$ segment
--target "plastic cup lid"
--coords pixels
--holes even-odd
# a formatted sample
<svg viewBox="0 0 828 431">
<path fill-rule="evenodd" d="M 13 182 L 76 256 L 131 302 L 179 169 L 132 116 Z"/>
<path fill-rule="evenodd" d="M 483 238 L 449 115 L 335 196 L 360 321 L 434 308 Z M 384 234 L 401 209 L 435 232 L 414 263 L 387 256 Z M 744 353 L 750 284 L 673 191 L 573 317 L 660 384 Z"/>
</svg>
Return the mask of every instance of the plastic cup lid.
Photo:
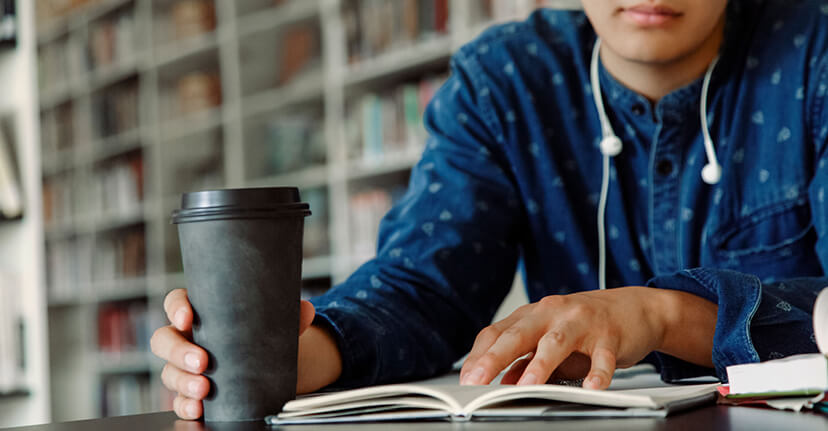
<svg viewBox="0 0 828 431">
<path fill-rule="evenodd" d="M 298 189 L 294 187 L 268 187 L 262 188 L 211 190 L 187 193 L 182 196 L 181 203 L 181 208 L 172 212 L 171 222 L 174 224 L 213 220 L 251 218 L 296 217 L 305 217 L 311 214 L 307 203 L 301 202 Z"/>
<path fill-rule="evenodd" d="M 813 323 L 814 321 L 814 332 L 817 345 L 821 353 L 828 354 L 828 288 L 824 288 L 818 296 L 814 308 Z"/>
<path fill-rule="evenodd" d="M 300 203 L 300 196 L 297 187 L 265 187 L 263 188 L 253 188 L 210 190 L 182 194 L 181 209 L 227 208 L 254 208 L 258 209 L 278 207 Z"/>
</svg>

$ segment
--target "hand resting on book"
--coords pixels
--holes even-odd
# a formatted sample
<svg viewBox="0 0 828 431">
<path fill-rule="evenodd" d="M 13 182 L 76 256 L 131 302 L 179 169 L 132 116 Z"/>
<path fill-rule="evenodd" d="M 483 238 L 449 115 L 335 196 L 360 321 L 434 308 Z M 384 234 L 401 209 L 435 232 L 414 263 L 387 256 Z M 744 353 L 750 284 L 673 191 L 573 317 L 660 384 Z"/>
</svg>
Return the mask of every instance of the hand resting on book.
<svg viewBox="0 0 828 431">
<path fill-rule="evenodd" d="M 636 364 L 652 351 L 660 351 L 700 365 L 712 366 L 712 349 L 717 311 L 717 305 L 697 296 L 684 292 L 642 287 L 627 287 L 615 289 L 549 296 L 538 302 L 521 307 L 506 318 L 489 326 L 480 332 L 461 371 L 461 384 L 487 384 L 517 359 L 529 354 L 527 358 L 516 362 L 503 378 L 502 383 L 539 384 L 547 382 L 551 377 L 571 379 L 586 377 L 583 384 L 584 388 L 601 389 L 608 387 L 616 368 L 625 368 Z"/>
</svg>

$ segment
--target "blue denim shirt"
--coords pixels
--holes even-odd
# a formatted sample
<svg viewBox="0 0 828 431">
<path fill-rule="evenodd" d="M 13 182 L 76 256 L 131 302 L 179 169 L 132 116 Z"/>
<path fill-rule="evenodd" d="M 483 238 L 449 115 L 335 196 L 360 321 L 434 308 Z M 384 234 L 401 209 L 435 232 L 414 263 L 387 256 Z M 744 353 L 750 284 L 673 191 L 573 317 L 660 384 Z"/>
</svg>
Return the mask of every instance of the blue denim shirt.
<svg viewBox="0 0 828 431">
<path fill-rule="evenodd" d="M 354 386 L 421 378 L 443 371 L 470 349 L 477 332 L 487 325 L 509 289 L 516 269 L 522 271 L 530 302 L 551 295 L 598 289 L 597 205 L 602 171 L 601 130 L 589 83 L 589 58 L 597 35 L 582 12 L 539 10 L 523 22 L 495 26 L 453 55 L 450 78 L 429 105 L 424 119 L 430 136 L 420 162 L 413 168 L 408 192 L 381 221 L 377 257 L 360 267 L 349 279 L 313 301 L 317 309 L 316 323 L 328 327 L 338 342 L 345 363 L 339 385 Z M 612 126 L 624 143 L 623 152 L 612 160 L 607 217 L 607 287 L 643 285 L 689 292 L 719 304 L 712 357 L 716 370 L 702 368 L 658 352 L 650 356 L 667 382 L 710 372 L 725 380 L 728 365 L 816 351 L 811 316 L 817 292 L 828 283 L 828 218 L 826 214 L 828 111 L 825 106 L 828 87 L 828 7 L 819 1 L 730 1 L 725 39 L 709 90 L 709 127 L 723 172 L 720 183 L 710 186 L 699 175 L 706 161 L 699 117 L 701 79 L 662 97 L 654 106 L 601 69 L 600 79 Z"/>
</svg>

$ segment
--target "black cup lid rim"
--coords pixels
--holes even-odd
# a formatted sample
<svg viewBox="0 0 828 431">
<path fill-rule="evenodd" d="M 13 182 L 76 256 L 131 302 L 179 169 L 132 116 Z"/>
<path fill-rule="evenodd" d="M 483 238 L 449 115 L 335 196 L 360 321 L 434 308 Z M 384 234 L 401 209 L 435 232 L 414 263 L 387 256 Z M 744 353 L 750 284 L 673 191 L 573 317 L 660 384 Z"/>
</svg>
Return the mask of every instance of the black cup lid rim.
<svg viewBox="0 0 828 431">
<path fill-rule="evenodd" d="M 206 190 L 182 194 L 181 200 L 181 210 L 227 209 L 231 208 L 246 209 L 266 209 L 292 207 L 303 203 L 301 202 L 298 187 L 260 187 L 258 188 L 239 188 Z"/>
</svg>

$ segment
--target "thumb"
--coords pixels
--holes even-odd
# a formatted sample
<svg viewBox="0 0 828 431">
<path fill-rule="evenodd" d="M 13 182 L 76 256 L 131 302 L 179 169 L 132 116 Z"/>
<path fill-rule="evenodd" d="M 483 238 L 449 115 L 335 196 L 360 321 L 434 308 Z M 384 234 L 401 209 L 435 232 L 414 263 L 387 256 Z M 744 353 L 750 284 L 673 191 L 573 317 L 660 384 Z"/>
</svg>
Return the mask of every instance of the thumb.
<svg viewBox="0 0 828 431">
<path fill-rule="evenodd" d="M 314 319 L 315 314 L 315 310 L 313 306 L 310 302 L 305 300 L 300 300 L 300 313 L 299 336 L 306 331 L 311 324 Z"/>
</svg>

